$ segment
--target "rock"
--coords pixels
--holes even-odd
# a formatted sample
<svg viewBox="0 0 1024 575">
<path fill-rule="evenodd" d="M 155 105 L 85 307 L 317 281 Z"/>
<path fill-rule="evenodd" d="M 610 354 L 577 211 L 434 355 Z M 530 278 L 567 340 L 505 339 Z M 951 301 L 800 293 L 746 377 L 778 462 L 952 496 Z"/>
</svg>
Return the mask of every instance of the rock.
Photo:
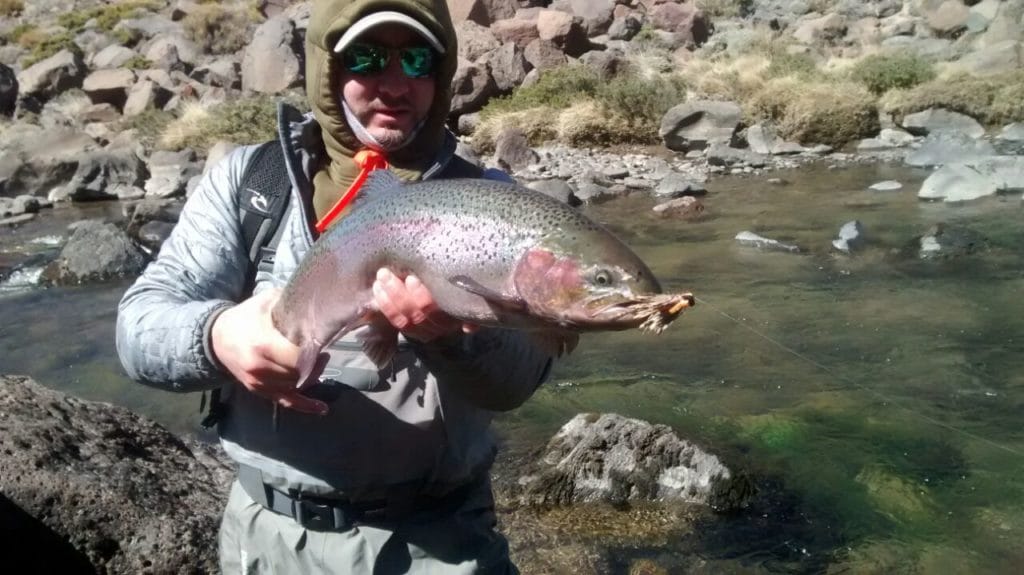
<svg viewBox="0 0 1024 575">
<path fill-rule="evenodd" d="M 617 503 L 638 500 L 682 501 L 710 506 L 721 511 L 736 509 L 748 500 L 754 491 L 748 477 L 728 469 L 718 458 L 676 435 L 669 427 L 613 414 L 579 414 L 563 426 L 549 442 L 544 452 L 519 480 L 519 501 L 534 505 L 563 505 L 575 503 L 602 501 Z"/>
<path fill-rule="evenodd" d="M 497 91 L 501 93 L 509 93 L 522 84 L 531 66 L 527 61 L 524 55 L 524 50 L 514 43 L 506 43 L 499 48 L 487 54 L 483 61 L 490 70 Z"/>
<path fill-rule="evenodd" d="M 19 87 L 21 100 L 30 99 L 38 105 L 42 104 L 70 88 L 80 87 L 86 72 L 86 66 L 80 54 L 69 50 L 62 50 L 56 54 L 37 63 L 21 71 L 16 78 Z"/>
<path fill-rule="evenodd" d="M 47 282 L 57 285 L 70 285 L 106 281 L 114 278 L 129 277 L 140 274 L 146 264 L 146 257 L 125 233 L 112 224 L 89 220 L 81 222 L 77 226 L 56 260 L 46 267 L 43 276 Z"/>
<path fill-rule="evenodd" d="M 490 27 L 491 32 L 504 44 L 513 43 L 517 46 L 524 49 L 533 41 L 539 39 L 539 34 L 536 24 L 536 20 L 529 20 L 523 19 L 517 18 L 504 19 L 496 22 Z"/>
<path fill-rule="evenodd" d="M 1024 58 L 1022 58 L 1022 43 L 1017 39 L 1009 39 L 966 54 L 950 66 L 950 70 L 957 70 L 975 76 L 985 76 L 1006 73 L 1021 69 L 1024 64 Z"/>
<path fill-rule="evenodd" d="M 126 63 L 139 55 L 136 51 L 128 47 L 116 44 L 113 44 L 104 48 L 92 56 L 90 63 L 92 69 L 96 70 L 121 68 Z"/>
<path fill-rule="evenodd" d="M 43 130 L 21 126 L 14 124 L 0 136 L 0 183 L 5 195 L 13 195 L 25 192 L 45 193 L 54 188 L 64 186 L 76 171 L 82 157 L 98 148 L 97 143 L 85 134 L 65 128 L 55 128 Z M 5 175 L 4 162 L 10 162 L 11 172 Z"/>
<path fill-rule="evenodd" d="M 687 3 L 683 4 L 669 3 L 662 3 L 654 6 L 648 13 L 649 22 L 653 28 L 670 33 L 671 37 L 670 43 L 672 48 L 681 47 L 695 47 L 703 45 L 710 38 L 711 26 L 703 12 L 697 8 L 695 4 Z"/>
<path fill-rule="evenodd" d="M 847 21 L 841 14 L 831 13 L 817 18 L 805 20 L 798 24 L 792 36 L 799 42 L 808 45 L 824 44 L 829 45 L 836 45 L 847 33 Z"/>
<path fill-rule="evenodd" d="M 927 23 L 937 36 L 945 38 L 954 38 L 966 29 L 967 24 L 970 14 L 968 7 L 960 0 L 947 0 L 936 7 L 925 12 Z"/>
<path fill-rule="evenodd" d="M 900 182 L 891 180 L 887 180 L 873 184 L 869 188 L 870 190 L 877 191 L 894 191 L 902 189 L 903 186 Z"/>
<path fill-rule="evenodd" d="M 148 110 L 155 109 L 161 109 L 173 98 L 173 93 L 155 82 L 147 79 L 138 82 L 130 88 L 123 110 L 124 116 L 129 117 L 137 116 Z"/>
<path fill-rule="evenodd" d="M 924 111 L 907 115 L 902 122 L 903 127 L 912 134 L 921 136 L 937 132 L 956 132 L 976 139 L 985 135 L 985 129 L 974 119 L 966 115 L 939 108 L 932 108 Z"/>
<path fill-rule="evenodd" d="M 857 146 L 857 151 L 867 152 L 907 147 L 915 141 L 915 137 L 911 134 L 902 130 L 889 128 L 885 128 L 880 131 L 879 135 L 875 138 L 864 139 L 859 142 Z"/>
<path fill-rule="evenodd" d="M 733 238 L 741 245 L 769 251 L 774 251 L 792 253 L 798 253 L 802 250 L 796 245 L 782 243 L 780 241 L 764 237 L 749 231 L 741 231 Z"/>
<path fill-rule="evenodd" d="M 466 20 L 456 25 L 456 34 L 458 42 L 458 57 L 472 62 L 476 62 L 487 54 L 500 48 L 502 44 L 489 29 L 471 20 Z"/>
<path fill-rule="evenodd" d="M 570 185 L 564 180 L 556 178 L 539 180 L 528 182 L 527 187 L 540 192 L 548 196 L 556 199 L 570 206 L 575 207 L 582 205 L 582 201 L 575 195 Z"/>
<path fill-rule="evenodd" d="M 19 91 L 19 85 L 16 73 L 9 67 L 0 63 L 0 116 L 11 117 L 15 114 Z"/>
<path fill-rule="evenodd" d="M 691 196 L 682 196 L 670 200 L 657 205 L 652 208 L 653 212 L 661 217 L 669 217 L 686 220 L 696 220 L 704 217 L 705 212 L 705 208 L 702 202 L 695 197 Z"/>
<path fill-rule="evenodd" d="M 787 142 L 777 135 L 775 131 L 772 127 L 762 124 L 756 124 L 747 129 L 746 133 L 746 137 L 750 150 L 758 154 L 768 154 L 777 155 L 796 154 L 805 152 L 806 148 L 798 143 L 792 142 Z"/>
<path fill-rule="evenodd" d="M 88 201 L 118 198 L 125 188 L 131 189 L 141 186 L 148 176 L 148 172 L 144 163 L 131 148 L 114 148 L 89 153 L 82 158 L 70 182 L 60 191 L 51 194 L 50 201 Z"/>
<path fill-rule="evenodd" d="M 615 8 L 618 3 L 616 0 L 564 0 L 572 14 L 580 19 L 587 36 L 593 37 L 607 32 L 612 22 Z"/>
<path fill-rule="evenodd" d="M 846 253 L 850 253 L 859 249 L 865 244 L 866 240 L 861 222 L 854 220 L 846 223 L 841 227 L 838 233 L 838 237 L 832 241 L 832 246 L 836 249 Z"/>
<path fill-rule="evenodd" d="M 659 136 L 668 148 L 677 151 L 688 151 L 692 149 L 703 149 L 714 143 L 730 143 L 742 118 L 742 111 L 738 105 L 732 102 L 720 101 L 696 100 L 673 106 L 662 118 L 659 130 Z"/>
<path fill-rule="evenodd" d="M 914 242 L 917 247 L 917 256 L 922 259 L 944 259 L 969 255 L 988 247 L 988 241 L 980 234 L 970 229 L 959 226 L 952 226 L 939 222 Z"/>
<path fill-rule="evenodd" d="M 294 86 L 300 85 L 303 77 L 302 58 L 302 47 L 293 22 L 283 15 L 271 18 L 260 25 L 254 33 L 252 42 L 246 47 L 241 67 L 242 84 L 243 90 L 269 94 L 276 94 Z"/>
<path fill-rule="evenodd" d="M 710 146 L 706 153 L 708 165 L 730 167 L 736 166 L 740 167 L 747 166 L 755 168 L 762 168 L 768 163 L 765 157 L 748 149 L 740 149 L 731 147 L 723 143 L 717 143 Z"/>
<path fill-rule="evenodd" d="M 589 44 L 586 34 L 581 25 L 579 20 L 574 18 L 571 14 L 557 10 L 545 10 L 539 12 L 537 20 L 537 27 L 539 38 L 550 42 L 565 54 L 577 58 L 589 49 Z"/>
<path fill-rule="evenodd" d="M 916 167 L 928 167 L 948 164 L 970 162 L 994 156 L 996 151 L 992 144 L 982 139 L 976 139 L 958 132 L 951 132 L 939 131 L 926 137 L 919 148 L 908 155 L 905 159 L 905 164 Z"/>
<path fill-rule="evenodd" d="M 452 96 L 450 112 L 453 116 L 479 111 L 488 100 L 497 92 L 497 88 L 486 65 L 482 65 L 460 58 L 452 83 Z"/>
<path fill-rule="evenodd" d="M 661 180 L 653 191 L 654 195 L 661 198 L 677 198 L 685 196 L 702 196 L 708 192 L 702 183 L 696 182 L 684 174 L 678 173 L 670 173 Z"/>
<path fill-rule="evenodd" d="M 134 70 L 119 68 L 117 69 L 103 69 L 92 72 L 84 79 L 82 88 L 93 103 L 104 103 L 109 104 L 119 109 L 123 108 L 128 97 L 128 91 L 135 83 L 136 78 Z"/>
<path fill-rule="evenodd" d="M 192 176 L 201 173 L 200 169 L 196 166 L 194 153 L 190 149 L 179 152 L 158 151 L 154 153 L 149 162 L 150 177 L 145 183 L 145 189 L 147 197 L 153 197 L 164 198 L 184 195 L 186 191 L 186 184 Z"/>
<path fill-rule="evenodd" d="M 237 89 L 241 88 L 241 69 L 237 60 L 232 57 L 222 57 L 196 68 L 190 76 L 200 82 L 211 86 L 227 88 L 228 89 Z"/>
<path fill-rule="evenodd" d="M 1024 123 L 1016 122 L 1004 126 L 998 136 L 998 139 L 1015 142 L 1024 142 Z"/>
<path fill-rule="evenodd" d="M 538 38 L 529 43 L 524 50 L 524 56 L 527 61 L 534 68 L 539 71 L 545 71 L 565 65 L 568 61 L 568 57 L 559 47 L 549 40 Z"/>
<path fill-rule="evenodd" d="M 928 176 L 922 184 L 917 196 L 922 199 L 933 200 L 941 199 L 947 202 L 956 202 L 972 200 L 996 194 L 999 190 L 997 183 L 978 170 L 975 166 L 964 164 L 951 164 L 942 167 Z"/>
<path fill-rule="evenodd" d="M 518 7 L 515 0 L 449 0 L 448 5 L 452 20 L 457 24 L 466 20 L 470 20 L 484 27 L 488 27 L 495 21 L 513 17 Z"/>
<path fill-rule="evenodd" d="M 516 128 L 511 128 L 502 131 L 496 138 L 494 160 L 501 169 L 513 173 L 524 170 L 530 165 L 538 161 L 538 155 L 529 147 L 527 134 L 523 130 Z"/>
<path fill-rule="evenodd" d="M 219 572 L 216 535 L 233 470 L 219 447 L 175 436 L 157 424 L 115 406 L 76 399 L 44 387 L 25 377 L 0 376 L 0 452 L 0 524 L 18 534 L 16 546 L 5 545 L 5 566 L 30 565 L 26 572 L 69 573 L 208 573 Z"/>
<path fill-rule="evenodd" d="M 642 29 L 642 21 L 636 16 L 631 14 L 620 18 L 616 18 L 609 27 L 608 34 L 609 39 L 614 40 L 629 41 Z"/>
</svg>

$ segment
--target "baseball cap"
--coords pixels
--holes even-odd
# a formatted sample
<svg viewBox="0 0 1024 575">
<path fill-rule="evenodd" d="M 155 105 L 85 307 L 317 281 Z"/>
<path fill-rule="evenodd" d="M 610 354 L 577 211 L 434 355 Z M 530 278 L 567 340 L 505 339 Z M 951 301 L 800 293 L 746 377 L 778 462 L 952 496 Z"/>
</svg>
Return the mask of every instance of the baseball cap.
<svg viewBox="0 0 1024 575">
<path fill-rule="evenodd" d="M 434 34 L 423 24 L 410 16 L 396 11 L 380 11 L 368 15 L 358 20 L 347 29 L 335 45 L 334 53 L 342 53 L 346 47 L 367 30 L 380 25 L 389 23 L 400 24 L 413 30 L 426 40 L 429 45 L 439 54 L 445 54 L 444 47 Z"/>
</svg>

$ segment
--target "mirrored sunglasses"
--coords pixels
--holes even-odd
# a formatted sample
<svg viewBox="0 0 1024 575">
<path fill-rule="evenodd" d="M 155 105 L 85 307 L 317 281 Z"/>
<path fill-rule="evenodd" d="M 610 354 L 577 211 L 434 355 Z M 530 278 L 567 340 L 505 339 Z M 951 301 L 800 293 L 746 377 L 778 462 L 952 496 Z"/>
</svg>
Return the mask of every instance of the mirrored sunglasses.
<svg viewBox="0 0 1024 575">
<path fill-rule="evenodd" d="M 342 61 L 345 67 L 351 72 L 358 75 L 374 75 L 383 72 L 388 66 L 393 55 L 397 53 L 399 57 L 400 66 L 404 75 L 410 78 L 425 78 L 431 76 L 435 70 L 436 54 L 430 47 L 418 46 L 403 48 L 391 48 L 365 43 L 355 43 L 344 49 L 342 56 Z"/>
</svg>

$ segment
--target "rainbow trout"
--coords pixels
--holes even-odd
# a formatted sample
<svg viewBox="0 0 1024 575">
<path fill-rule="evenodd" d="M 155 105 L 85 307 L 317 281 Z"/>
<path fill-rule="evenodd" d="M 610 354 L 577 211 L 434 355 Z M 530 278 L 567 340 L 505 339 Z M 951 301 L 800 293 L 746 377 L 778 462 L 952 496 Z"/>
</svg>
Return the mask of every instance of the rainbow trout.
<svg viewBox="0 0 1024 575">
<path fill-rule="evenodd" d="M 350 213 L 324 233 L 305 256 L 271 313 L 275 327 L 300 348 L 300 388 L 312 377 L 323 348 L 353 329 L 370 326 L 362 340 L 365 353 L 380 367 L 387 365 L 397 348 L 397 332 L 375 307 L 371 289 L 378 268 L 387 267 L 400 277 L 414 273 L 429 290 L 440 309 L 461 321 L 480 325 L 529 330 L 540 345 L 556 356 L 574 349 L 580 331 L 639 329 L 658 334 L 686 308 L 695 305 L 690 293 L 665 294 L 647 265 L 609 231 L 558 200 L 515 184 L 486 180 L 435 180 L 406 184 L 384 169 L 372 173 Z"/>
</svg>

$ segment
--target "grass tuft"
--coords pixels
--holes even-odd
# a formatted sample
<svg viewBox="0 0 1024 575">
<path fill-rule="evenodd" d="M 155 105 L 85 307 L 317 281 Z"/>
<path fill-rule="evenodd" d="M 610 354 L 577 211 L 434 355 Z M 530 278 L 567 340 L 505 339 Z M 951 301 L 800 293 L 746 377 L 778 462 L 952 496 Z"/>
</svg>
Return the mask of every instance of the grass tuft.
<svg viewBox="0 0 1024 575">
<path fill-rule="evenodd" d="M 216 54 L 231 54 L 246 46 L 250 38 L 251 26 L 256 20 L 251 11 L 235 9 L 217 4 L 212 3 L 200 5 L 185 17 L 183 24 L 187 37 L 208 52 Z"/>
<path fill-rule="evenodd" d="M 251 98 L 229 101 L 208 108 L 196 102 L 184 103 L 180 116 L 167 124 L 159 138 L 159 146 L 165 149 L 178 150 L 188 147 L 200 151 L 207 151 L 219 141 L 228 141 L 238 144 L 250 144 L 266 141 L 276 137 L 276 109 L 279 98 L 261 94 Z M 294 106 L 305 107 L 304 100 L 296 96 L 290 96 L 285 99 Z"/>
<path fill-rule="evenodd" d="M 914 54 L 872 54 L 855 63 L 850 71 L 850 78 L 863 85 L 875 95 L 881 95 L 893 89 L 907 89 L 934 79 L 936 75 L 935 69 L 931 63 Z"/>
<path fill-rule="evenodd" d="M 937 78 L 910 88 L 890 91 L 880 99 L 883 112 L 899 117 L 931 108 L 943 108 L 970 116 L 982 123 L 992 126 L 1024 120 L 1022 105 L 1024 101 L 1024 72 L 1020 70 L 996 75 L 980 77 L 961 74 L 945 78 Z"/>
<path fill-rule="evenodd" d="M 20 15 L 24 8 L 24 4 L 23 0 L 0 0 L 0 17 L 12 17 Z"/>
</svg>

